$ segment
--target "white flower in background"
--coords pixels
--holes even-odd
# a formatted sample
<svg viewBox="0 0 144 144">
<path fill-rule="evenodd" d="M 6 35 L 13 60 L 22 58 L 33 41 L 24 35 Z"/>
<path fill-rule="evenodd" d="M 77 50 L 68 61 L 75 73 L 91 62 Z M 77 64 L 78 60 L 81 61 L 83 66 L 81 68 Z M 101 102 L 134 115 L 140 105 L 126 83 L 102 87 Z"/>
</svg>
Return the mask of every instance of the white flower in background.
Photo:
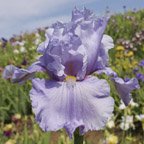
<svg viewBox="0 0 144 144">
<path fill-rule="evenodd" d="M 26 41 L 20 41 L 22 42 L 18 41 L 14 41 L 16 42 L 12 42 L 12 46 L 24 46 L 25 42 Z"/>
<path fill-rule="evenodd" d="M 26 41 L 20 41 L 22 42 L 18 42 L 19 47 L 20 46 L 24 46 L 25 42 Z"/>
<path fill-rule="evenodd" d="M 10 44 L 13 46 L 17 46 L 19 42 L 20 41 L 15 41 Z"/>
<path fill-rule="evenodd" d="M 19 49 L 21 53 L 26 53 L 26 49 L 23 45 L 22 47 L 19 48 L 21 49 Z"/>
<path fill-rule="evenodd" d="M 20 52 L 16 49 L 14 49 L 13 52 L 15 54 L 19 54 Z"/>
<path fill-rule="evenodd" d="M 130 128 L 128 123 L 121 122 L 123 123 L 120 124 L 120 128 L 123 130 L 128 130 Z"/>
<path fill-rule="evenodd" d="M 130 106 L 134 107 L 138 107 L 139 106 L 138 103 L 134 102 L 133 99 L 131 99 L 130 104 Z"/>
<path fill-rule="evenodd" d="M 114 116 L 113 114 L 112 116 L 108 121 L 106 126 L 111 129 L 112 128 L 114 128 L 115 127 Z"/>
<path fill-rule="evenodd" d="M 138 107 L 139 106 L 138 103 L 134 102 L 132 98 L 129 104 L 131 107 Z M 119 109 L 121 110 L 125 110 L 123 109 L 127 108 L 123 102 L 122 100 L 120 106 L 119 104 Z"/>
<path fill-rule="evenodd" d="M 108 121 L 107 125 L 108 129 L 109 127 L 110 129 L 115 127 L 115 124 L 113 120 L 109 120 L 111 121 Z"/>
<path fill-rule="evenodd" d="M 39 45 L 41 43 L 41 39 L 39 39 L 37 38 L 34 42 L 35 45 Z"/>
<path fill-rule="evenodd" d="M 39 33 L 37 31 L 35 34 L 36 38 L 40 38 L 41 37 Z"/>
<path fill-rule="evenodd" d="M 143 121 L 144 119 L 144 114 L 139 114 L 141 115 L 136 115 L 135 118 L 140 121 Z"/>
<path fill-rule="evenodd" d="M 128 130 L 130 128 L 134 128 L 133 120 L 133 116 L 128 115 L 126 116 L 122 116 L 122 121 L 120 125 L 120 128 L 123 130 Z"/>
<path fill-rule="evenodd" d="M 39 33 L 37 32 L 36 31 L 35 36 L 36 38 L 34 42 L 35 45 L 39 45 L 41 42 L 41 37 Z"/>
<path fill-rule="evenodd" d="M 126 107 L 124 103 L 123 103 L 121 99 L 121 104 L 119 105 L 119 109 L 122 110 L 124 110 Z"/>
</svg>

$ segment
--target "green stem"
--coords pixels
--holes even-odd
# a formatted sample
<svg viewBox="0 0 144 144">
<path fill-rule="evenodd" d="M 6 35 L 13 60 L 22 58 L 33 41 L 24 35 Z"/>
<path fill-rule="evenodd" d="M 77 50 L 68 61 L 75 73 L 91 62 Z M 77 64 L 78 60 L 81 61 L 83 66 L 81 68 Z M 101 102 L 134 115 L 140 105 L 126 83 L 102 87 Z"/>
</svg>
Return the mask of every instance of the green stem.
<svg viewBox="0 0 144 144">
<path fill-rule="evenodd" d="M 84 136 L 79 134 L 79 129 L 76 129 L 74 133 L 74 144 L 83 144 L 83 140 Z"/>
</svg>

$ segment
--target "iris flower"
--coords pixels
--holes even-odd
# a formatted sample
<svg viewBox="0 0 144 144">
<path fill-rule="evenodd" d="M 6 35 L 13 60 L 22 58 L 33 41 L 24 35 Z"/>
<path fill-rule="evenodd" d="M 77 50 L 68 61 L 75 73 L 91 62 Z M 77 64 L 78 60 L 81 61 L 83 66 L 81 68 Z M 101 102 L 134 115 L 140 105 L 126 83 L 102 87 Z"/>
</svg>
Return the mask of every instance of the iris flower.
<svg viewBox="0 0 144 144">
<path fill-rule="evenodd" d="M 126 82 L 122 79 L 118 77 L 116 73 L 109 67 L 108 62 L 109 61 L 108 50 L 114 47 L 113 40 L 110 36 L 103 34 L 108 21 L 108 17 L 98 18 L 88 9 L 79 10 L 75 8 L 72 13 L 71 21 L 67 23 L 57 22 L 48 28 L 45 35 L 47 39 L 38 47 L 37 51 L 42 54 L 39 60 L 26 69 L 19 69 L 13 66 L 7 66 L 3 74 L 3 78 L 9 77 L 9 67 L 13 67 L 14 71 L 12 77 L 13 82 L 23 83 L 25 80 L 32 79 L 32 88 L 30 92 L 30 97 L 32 104 L 32 108 L 36 118 L 36 120 L 40 126 L 45 131 L 56 131 L 64 127 L 71 138 L 75 130 L 78 128 L 81 136 L 89 130 L 99 130 L 104 128 L 108 119 L 112 114 L 114 106 L 114 101 L 110 94 L 110 87 L 108 83 L 105 79 L 100 79 L 90 74 L 95 73 L 100 74 L 104 73 L 111 77 L 123 101 L 127 106 L 131 98 L 130 94 L 131 90 L 139 87 L 137 80 L 134 78 Z M 50 80 L 46 79 L 34 78 L 34 74 L 41 71 L 46 73 L 50 76 Z"/>
</svg>

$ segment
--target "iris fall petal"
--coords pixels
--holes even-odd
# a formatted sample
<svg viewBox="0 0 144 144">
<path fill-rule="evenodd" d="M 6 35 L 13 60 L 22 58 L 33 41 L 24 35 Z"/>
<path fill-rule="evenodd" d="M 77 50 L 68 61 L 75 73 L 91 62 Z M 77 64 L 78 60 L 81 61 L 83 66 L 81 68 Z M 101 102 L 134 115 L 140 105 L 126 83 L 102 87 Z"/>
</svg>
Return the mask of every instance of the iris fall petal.
<svg viewBox="0 0 144 144">
<path fill-rule="evenodd" d="M 126 106 L 128 105 L 131 99 L 131 95 L 130 92 L 135 89 L 138 89 L 139 87 L 138 80 L 135 78 L 130 79 L 130 80 L 125 82 L 122 78 L 117 77 L 112 79 L 114 83 L 118 93 L 120 96 L 120 97 L 123 101 Z"/>
<path fill-rule="evenodd" d="M 113 101 L 112 97 L 108 96 L 110 95 L 110 89 L 108 84 L 105 80 L 101 80 L 95 77 L 87 77 L 84 81 L 78 82 L 74 82 L 70 83 L 66 82 L 62 82 L 50 81 L 42 79 L 33 79 L 33 87 L 31 91 L 30 90 L 30 95 L 32 103 L 33 110 L 36 116 L 36 119 L 40 126 L 44 131 L 54 131 L 58 130 L 62 128 L 65 128 L 71 138 L 73 134 L 73 133 L 78 126 L 80 129 L 81 134 L 83 134 L 89 130 L 97 130 L 102 129 L 105 125 L 113 110 L 114 101 Z"/>
<path fill-rule="evenodd" d="M 36 71 L 37 72 L 45 71 L 45 70 L 41 65 L 39 61 L 32 64 L 32 65 L 27 68 L 29 69 L 21 69 L 17 68 L 14 72 L 12 76 L 12 82 L 17 83 L 21 83 L 21 84 L 25 82 L 26 80 L 31 79 L 34 77 Z"/>
<path fill-rule="evenodd" d="M 18 68 L 13 65 L 7 65 L 4 70 L 2 76 L 4 79 L 11 79 L 15 70 L 18 69 Z"/>
</svg>

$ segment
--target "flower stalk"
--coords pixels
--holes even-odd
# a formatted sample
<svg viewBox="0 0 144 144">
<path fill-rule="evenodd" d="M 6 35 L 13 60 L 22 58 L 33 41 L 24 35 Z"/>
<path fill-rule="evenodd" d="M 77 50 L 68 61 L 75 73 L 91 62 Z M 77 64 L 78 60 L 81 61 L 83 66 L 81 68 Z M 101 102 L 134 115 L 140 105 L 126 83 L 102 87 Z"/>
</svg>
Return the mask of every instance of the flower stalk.
<svg viewBox="0 0 144 144">
<path fill-rule="evenodd" d="M 74 133 L 74 144 L 83 144 L 84 136 L 79 134 L 79 129 L 76 129 Z"/>
</svg>

